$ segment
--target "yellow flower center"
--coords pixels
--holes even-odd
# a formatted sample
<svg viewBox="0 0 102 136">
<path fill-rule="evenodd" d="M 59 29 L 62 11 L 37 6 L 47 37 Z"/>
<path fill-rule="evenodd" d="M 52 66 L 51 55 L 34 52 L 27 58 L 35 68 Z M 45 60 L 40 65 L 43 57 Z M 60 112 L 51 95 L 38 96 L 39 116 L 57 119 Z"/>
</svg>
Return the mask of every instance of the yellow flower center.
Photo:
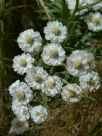
<svg viewBox="0 0 102 136">
<path fill-rule="evenodd" d="M 59 36 L 60 33 L 60 29 L 57 27 L 53 27 L 51 31 L 53 33 L 57 36 Z"/>
<path fill-rule="evenodd" d="M 24 90 L 23 92 L 22 90 L 17 93 L 17 98 L 20 99 L 24 99 L 25 97 L 25 95 Z"/>
<path fill-rule="evenodd" d="M 27 66 L 27 62 L 26 59 L 22 58 L 22 60 L 21 58 L 19 62 L 20 66 L 25 67 Z"/>
<path fill-rule="evenodd" d="M 57 58 L 58 56 L 58 51 L 53 49 L 49 51 L 49 56 L 53 58 Z"/>
<path fill-rule="evenodd" d="M 40 116 L 41 114 L 42 113 L 38 112 L 37 111 L 36 116 Z"/>
<path fill-rule="evenodd" d="M 26 40 L 25 40 L 27 44 L 28 44 L 32 45 L 34 41 L 34 38 L 31 36 L 26 36 Z"/>
<path fill-rule="evenodd" d="M 39 82 L 42 80 L 42 76 L 38 73 L 36 73 L 35 75 L 35 79 L 38 83 Z"/>
<path fill-rule="evenodd" d="M 97 26 L 98 25 L 100 24 L 100 19 L 96 17 L 93 17 L 92 19 L 92 23 Z"/>
<path fill-rule="evenodd" d="M 91 79 L 92 80 L 87 81 L 87 84 L 92 86 L 95 85 L 95 81 Z"/>
<path fill-rule="evenodd" d="M 24 124 L 23 122 L 19 121 L 16 123 L 17 128 L 21 128 Z"/>
<path fill-rule="evenodd" d="M 53 81 L 48 81 L 46 85 L 48 87 L 46 88 L 53 89 L 55 84 Z"/>
<path fill-rule="evenodd" d="M 81 60 L 77 60 L 73 62 L 73 63 L 75 67 L 75 68 L 80 69 L 82 65 L 82 61 Z"/>
<path fill-rule="evenodd" d="M 73 90 L 68 90 L 68 95 L 73 98 L 77 97 L 77 93 Z"/>
</svg>

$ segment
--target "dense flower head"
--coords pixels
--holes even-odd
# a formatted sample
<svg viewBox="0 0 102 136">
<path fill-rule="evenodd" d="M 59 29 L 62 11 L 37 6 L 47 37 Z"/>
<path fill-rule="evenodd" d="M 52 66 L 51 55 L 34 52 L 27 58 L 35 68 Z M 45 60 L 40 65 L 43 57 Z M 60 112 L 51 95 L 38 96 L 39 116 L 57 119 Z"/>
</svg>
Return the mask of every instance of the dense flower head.
<svg viewBox="0 0 102 136">
<path fill-rule="evenodd" d="M 16 98 L 14 101 L 13 99 L 12 106 L 12 110 L 16 116 L 20 121 L 25 121 L 29 120 L 30 116 L 29 112 L 29 108 L 28 108 L 26 104 L 25 106 L 22 102 L 21 104 Z"/>
<path fill-rule="evenodd" d="M 36 66 L 37 67 L 33 66 L 31 69 L 29 69 L 26 75 L 25 80 L 26 81 L 28 85 L 34 89 L 40 90 L 41 88 L 41 86 L 44 81 L 48 75 L 48 74 L 42 67 Z"/>
<path fill-rule="evenodd" d="M 97 10 L 102 10 L 102 2 L 100 1 L 99 3 L 98 0 L 89 0 L 89 4 L 94 4 L 94 5 L 91 6 L 92 9 L 95 11 L 97 11 Z M 88 0 L 87 0 L 88 1 Z M 97 3 L 98 2 L 98 3 Z M 95 4 L 94 3 L 95 3 Z"/>
<path fill-rule="evenodd" d="M 61 94 L 64 101 L 69 102 L 78 102 L 82 97 L 82 91 L 81 87 L 76 84 L 72 84 L 68 83 L 67 85 L 63 87 Z"/>
<path fill-rule="evenodd" d="M 67 69 L 70 74 L 74 76 L 78 76 L 82 75 L 86 73 L 92 69 L 94 69 L 95 65 L 94 58 L 92 54 L 90 53 L 88 53 L 84 50 L 77 50 L 73 51 L 71 55 L 67 58 Z"/>
<path fill-rule="evenodd" d="M 34 58 L 32 58 L 30 54 L 28 54 L 22 53 L 22 54 L 14 57 L 13 61 L 13 65 L 14 71 L 21 75 L 25 74 L 26 72 L 27 74 L 27 69 L 31 68 L 32 66 L 33 61 L 34 63 Z"/>
<path fill-rule="evenodd" d="M 102 11 L 102 2 L 98 3 L 93 6 L 93 8 L 95 11 L 100 10 Z M 93 2 L 97 2 L 97 0 L 92 0 Z"/>
<path fill-rule="evenodd" d="M 28 30 L 23 31 L 25 32 L 20 33 L 20 34 L 17 40 L 19 46 L 24 52 L 28 52 L 31 53 L 36 51 L 40 51 L 39 50 L 42 44 L 42 39 L 39 32 L 37 32 L 32 29 L 28 29 Z"/>
<path fill-rule="evenodd" d="M 64 25 L 60 22 L 56 21 L 51 21 L 49 22 L 48 22 L 46 27 L 44 29 L 45 36 L 46 40 L 50 40 L 51 42 L 60 43 L 64 41 L 67 35 L 67 27 L 66 26 L 62 26 Z"/>
<path fill-rule="evenodd" d="M 76 5 L 76 0 L 66 0 L 67 6 L 68 4 L 68 9 L 69 9 L 71 13 L 73 13 Z M 90 0 L 79 0 L 79 4 L 78 7 L 80 8 L 89 4 L 90 4 Z M 83 14 L 87 11 L 89 10 L 87 9 L 83 9 L 81 10 L 76 14 Z"/>
<path fill-rule="evenodd" d="M 88 73 L 84 75 L 80 76 L 79 81 L 80 79 L 80 86 L 84 89 L 82 90 L 87 91 L 91 92 L 96 90 L 99 89 L 100 85 L 100 79 L 97 72 L 91 71 L 93 72 Z"/>
<path fill-rule="evenodd" d="M 81 8 L 85 6 L 90 6 L 88 8 L 82 9 L 75 14 L 77 15 L 81 15 L 85 13 L 90 9 L 97 11 L 98 10 L 102 10 L 102 2 L 96 3 L 98 1 L 96 0 L 79 0 L 79 3 L 78 8 Z M 76 4 L 76 0 L 66 0 L 67 6 L 68 4 L 68 9 L 69 9 L 71 14 L 74 12 Z M 94 4 L 95 2 L 96 4 Z M 93 4 L 95 5 L 92 5 Z"/>
<path fill-rule="evenodd" d="M 41 105 L 37 105 L 39 106 L 31 107 L 31 108 L 30 112 L 32 120 L 37 124 L 41 124 L 42 123 L 47 119 L 48 113 L 46 108 Z"/>
<path fill-rule="evenodd" d="M 29 129 L 29 124 L 26 122 L 20 121 L 16 118 L 14 118 L 11 123 L 11 128 L 9 132 L 10 134 L 15 133 L 18 135 L 18 134 L 22 134 Z"/>
<path fill-rule="evenodd" d="M 65 57 L 65 52 L 61 46 L 61 45 L 53 43 L 50 43 L 48 44 L 44 47 L 42 55 L 41 55 L 44 62 L 46 64 L 50 66 L 58 66 L 59 65 L 64 61 Z"/>
<path fill-rule="evenodd" d="M 17 99 L 18 101 L 22 103 L 27 104 L 32 100 L 33 96 L 32 91 L 29 86 L 25 83 L 23 82 L 21 82 L 18 80 L 16 81 L 9 87 L 9 91 L 11 95 L 13 98 L 13 99 Z"/>
<path fill-rule="evenodd" d="M 99 12 L 91 13 L 93 12 L 89 13 L 89 15 L 88 15 L 86 20 L 89 30 L 91 30 L 95 32 L 100 31 L 102 30 L 102 14 Z"/>
<path fill-rule="evenodd" d="M 56 95 L 56 94 L 60 94 L 61 92 L 62 86 L 63 84 L 58 76 L 48 76 L 48 77 L 42 85 L 42 92 L 43 92 L 48 96 L 52 96 L 52 97 Z"/>
</svg>

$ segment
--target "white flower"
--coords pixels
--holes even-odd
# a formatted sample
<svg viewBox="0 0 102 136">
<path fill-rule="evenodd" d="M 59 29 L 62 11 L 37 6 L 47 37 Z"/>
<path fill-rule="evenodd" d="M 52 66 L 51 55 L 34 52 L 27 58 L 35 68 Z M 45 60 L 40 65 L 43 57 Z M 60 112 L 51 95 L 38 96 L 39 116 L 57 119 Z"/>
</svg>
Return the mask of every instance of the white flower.
<svg viewBox="0 0 102 136">
<path fill-rule="evenodd" d="M 52 66 L 58 66 L 59 65 L 64 61 L 65 57 L 65 52 L 61 46 L 61 45 L 56 44 L 52 43 L 48 44 L 44 47 L 42 55 L 42 58 L 45 64 Z"/>
<path fill-rule="evenodd" d="M 30 113 L 31 113 L 31 117 L 33 121 L 37 124 L 43 123 L 47 118 L 48 114 L 47 109 L 44 107 L 40 105 L 37 106 L 33 107 L 32 106 Z"/>
<path fill-rule="evenodd" d="M 52 42 L 60 42 L 58 43 L 63 42 L 67 35 L 67 30 L 66 26 L 62 26 L 64 25 L 60 22 L 56 21 L 51 21 L 49 22 L 48 22 L 46 27 L 44 29 L 45 37 L 46 39 L 51 41 Z"/>
<path fill-rule="evenodd" d="M 48 75 L 48 74 L 43 68 L 38 66 L 36 67 L 33 66 L 31 69 L 29 69 L 26 75 L 25 80 L 29 86 L 33 88 L 33 89 L 37 89 L 40 90 L 41 89 L 41 85 L 44 81 Z"/>
<path fill-rule="evenodd" d="M 79 3 L 78 8 L 83 8 L 81 7 L 89 5 L 89 7 L 84 9 L 82 9 L 75 14 L 77 15 L 81 15 L 88 11 L 89 9 L 90 8 L 96 11 L 98 10 L 102 10 L 102 2 L 100 2 L 94 5 L 90 5 L 96 2 L 98 1 L 96 0 L 79 0 Z M 66 0 L 67 6 L 68 4 L 68 10 L 69 8 L 71 15 L 73 13 L 76 5 L 76 0 Z"/>
<path fill-rule="evenodd" d="M 68 4 L 68 9 L 69 9 L 72 14 L 75 8 L 76 2 L 76 1 L 77 0 L 66 0 L 67 6 Z"/>
<path fill-rule="evenodd" d="M 81 99 L 82 95 L 82 91 L 81 87 L 76 84 L 70 84 L 68 83 L 67 85 L 63 87 L 61 94 L 64 101 L 69 102 L 77 102 Z"/>
<path fill-rule="evenodd" d="M 99 3 L 93 6 L 94 11 L 95 10 L 99 10 L 99 8 L 102 12 L 102 2 Z M 96 0 L 94 1 L 98 2 Z"/>
<path fill-rule="evenodd" d="M 39 32 L 35 32 L 33 29 L 29 29 L 27 30 L 23 31 L 25 32 L 20 33 L 20 34 L 17 40 L 19 47 L 25 52 L 31 52 L 29 53 L 36 51 L 38 51 L 40 48 L 42 44 L 41 45 L 42 39 Z"/>
<path fill-rule="evenodd" d="M 95 64 L 94 59 L 94 58 L 92 54 L 93 53 L 87 53 L 86 51 L 82 50 L 77 50 L 73 51 L 71 55 L 67 58 L 67 69 L 70 74 L 74 76 L 79 76 L 84 74 L 88 72 L 89 70 L 94 69 L 95 65 L 94 62 Z"/>
<path fill-rule="evenodd" d="M 28 104 L 32 99 L 33 98 L 32 91 L 31 89 L 30 91 L 30 87 L 26 84 L 27 83 L 21 82 L 18 80 L 12 84 L 9 88 L 9 93 L 10 91 L 11 96 L 13 96 L 13 99 L 16 99 L 20 102 L 24 104 Z"/>
<path fill-rule="evenodd" d="M 25 121 L 29 120 L 30 116 L 29 110 L 27 106 L 21 103 L 16 99 L 14 101 L 13 99 L 12 106 L 12 110 L 16 116 L 20 121 Z"/>
<path fill-rule="evenodd" d="M 66 0 L 67 6 L 68 4 L 68 9 L 70 10 L 71 14 L 73 13 L 76 5 L 76 0 Z M 79 0 L 79 4 L 78 7 L 80 8 L 87 5 L 91 3 L 91 1 L 89 0 Z M 87 9 L 83 9 L 79 11 L 76 13 L 76 15 L 81 14 L 83 14 L 89 10 Z"/>
<path fill-rule="evenodd" d="M 9 133 L 22 134 L 29 129 L 29 126 L 27 122 L 24 122 L 20 121 L 16 118 L 14 118 L 11 123 L 11 128 L 9 132 Z"/>
<path fill-rule="evenodd" d="M 57 94 L 61 93 L 62 86 L 63 84 L 58 76 L 48 76 L 48 77 L 42 85 L 42 92 L 43 92 L 48 96 L 52 96 L 52 97 L 56 95 Z"/>
<path fill-rule="evenodd" d="M 87 16 L 86 20 L 89 30 L 91 30 L 95 32 L 100 31 L 102 30 L 102 14 L 100 12 L 92 13 L 92 12 Z"/>
<path fill-rule="evenodd" d="M 22 75 L 27 72 L 27 69 L 32 67 L 32 62 L 33 64 L 34 60 L 31 56 L 30 54 L 26 54 L 24 53 L 20 55 L 14 57 L 13 61 L 13 65 L 14 71 L 21 75 Z"/>
<path fill-rule="evenodd" d="M 92 9 L 96 10 L 94 11 L 101 10 L 102 10 L 102 2 L 98 2 L 98 3 L 92 6 Z M 96 0 L 89 0 L 90 4 L 96 3 L 98 1 Z"/>
<path fill-rule="evenodd" d="M 97 72 L 92 71 L 91 73 L 88 73 L 84 75 L 80 76 L 79 81 L 80 79 L 80 86 L 86 91 L 90 91 L 91 92 L 96 90 L 99 89 L 100 85 L 100 79 Z"/>
</svg>

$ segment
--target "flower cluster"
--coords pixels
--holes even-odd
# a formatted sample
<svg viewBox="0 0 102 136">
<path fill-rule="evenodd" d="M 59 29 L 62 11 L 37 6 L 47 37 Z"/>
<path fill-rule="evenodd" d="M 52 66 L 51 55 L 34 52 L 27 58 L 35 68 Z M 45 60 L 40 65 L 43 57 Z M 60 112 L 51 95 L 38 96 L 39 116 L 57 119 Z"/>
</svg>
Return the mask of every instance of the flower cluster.
<svg viewBox="0 0 102 136">
<path fill-rule="evenodd" d="M 34 100 L 34 96 L 36 91 L 43 94 L 47 97 L 54 97 L 59 94 L 65 102 L 69 103 L 70 102 L 78 102 L 83 96 L 85 91 L 86 92 L 91 92 L 97 90 L 100 86 L 99 77 L 97 73 L 93 71 L 95 67 L 95 59 L 92 53 L 89 53 L 85 50 L 77 50 L 73 51 L 68 57 L 64 49 L 63 44 L 62 44 L 68 34 L 68 32 L 67 27 L 62 24 L 61 22 L 57 21 L 50 21 L 44 29 L 45 39 L 46 39 L 46 43 L 43 48 L 42 41 L 42 39 L 40 33 L 36 32 L 32 29 L 25 30 L 24 32 L 20 33 L 20 34 L 17 40 L 19 47 L 20 48 L 25 52 L 20 55 L 16 56 L 15 56 L 13 60 L 13 65 L 14 71 L 21 75 L 24 75 L 24 81 L 22 82 L 19 80 L 15 81 L 9 88 L 10 95 L 11 95 L 13 99 L 12 104 L 12 109 L 16 117 L 17 118 L 14 118 L 12 122 L 12 126 L 10 132 L 14 132 L 17 134 L 21 134 L 27 130 L 28 130 L 29 126 L 28 121 L 30 119 L 37 124 L 43 123 L 47 118 L 48 116 L 48 111 L 47 106 L 43 105 L 32 106 L 34 105 L 30 102 Z M 79 78 L 80 83 L 79 85 L 75 83 L 70 83 L 66 80 L 66 84 L 61 77 L 55 73 L 51 74 L 48 69 L 46 68 L 51 68 L 57 67 L 61 65 L 64 63 L 65 68 L 68 74 Z M 40 53 L 40 57 L 37 63 L 36 54 L 36 53 Z M 39 62 L 43 63 L 39 65 Z M 42 47 L 42 51 L 41 53 L 41 49 Z"/>
<path fill-rule="evenodd" d="M 95 32 L 102 30 L 102 13 L 101 15 L 102 7 L 102 2 L 97 2 L 97 0 L 79 0 L 78 9 L 79 9 L 76 13 L 76 15 L 81 15 L 86 13 L 87 12 L 88 14 L 86 18 L 86 21 L 85 22 L 87 23 L 89 30 L 91 30 Z M 66 0 L 67 6 L 68 4 L 68 9 L 69 9 L 71 14 L 74 12 L 76 4 L 76 0 Z M 86 8 L 83 7 L 87 6 L 86 7 Z M 88 9 L 87 7 L 88 5 Z"/>
</svg>

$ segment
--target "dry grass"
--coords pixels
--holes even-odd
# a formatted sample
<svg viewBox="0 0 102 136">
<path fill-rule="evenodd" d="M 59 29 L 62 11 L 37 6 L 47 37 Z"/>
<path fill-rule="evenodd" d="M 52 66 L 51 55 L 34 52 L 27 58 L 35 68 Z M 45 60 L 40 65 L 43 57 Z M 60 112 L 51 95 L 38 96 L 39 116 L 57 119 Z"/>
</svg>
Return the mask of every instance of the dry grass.
<svg viewBox="0 0 102 136">
<path fill-rule="evenodd" d="M 102 136 L 102 99 L 101 90 L 96 93 L 92 94 L 92 96 L 94 99 L 94 101 L 89 99 L 83 100 L 79 103 L 75 104 L 68 104 L 64 103 L 61 99 L 54 101 L 49 105 L 50 109 L 49 116 L 47 120 L 44 125 L 45 127 L 44 129 L 38 130 L 31 134 L 33 136 Z M 0 105 L 2 112 L 1 111 L 0 128 L 0 136 L 8 136 L 8 132 L 10 127 L 11 118 L 10 114 L 11 115 L 10 107 L 8 103 L 9 102 L 4 103 L 2 98 L 2 101 L 0 101 Z M 30 136 L 30 132 L 27 132 L 29 133 L 22 135 L 25 136 Z M 3 98 L 2 94 L 0 97 L 2 97 Z"/>
</svg>

